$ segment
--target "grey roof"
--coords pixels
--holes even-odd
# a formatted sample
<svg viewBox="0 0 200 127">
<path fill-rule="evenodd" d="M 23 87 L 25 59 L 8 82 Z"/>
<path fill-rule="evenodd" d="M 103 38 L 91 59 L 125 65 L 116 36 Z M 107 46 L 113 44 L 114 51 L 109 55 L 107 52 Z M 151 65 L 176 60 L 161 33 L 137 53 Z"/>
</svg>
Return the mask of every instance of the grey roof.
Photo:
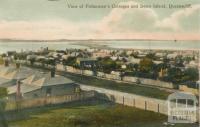
<svg viewBox="0 0 200 127">
<path fill-rule="evenodd" d="M 37 72 L 35 73 L 32 75 L 31 75 L 25 79 L 25 80 L 29 78 L 31 76 L 33 78 L 31 82 L 37 81 L 38 80 L 42 78 L 46 75 L 47 75 L 47 73 Z"/>
<path fill-rule="evenodd" d="M 11 80 L 3 78 L 0 77 L 0 86 L 5 83 L 9 82 Z"/>
<path fill-rule="evenodd" d="M 23 79 L 33 74 L 34 73 L 36 73 L 36 71 L 30 68 L 26 67 L 20 67 L 18 70 L 15 66 L 11 66 L 5 67 L 6 66 L 1 66 L 0 69 L 0 73 L 2 74 L 6 74 L 11 73 L 16 71 L 16 73 L 13 78 L 14 79 Z"/>
<path fill-rule="evenodd" d="M 45 81 L 42 86 L 51 86 L 56 85 L 67 84 L 71 84 L 75 82 L 71 80 L 62 76 L 54 76 L 56 77 L 46 78 Z"/>
<path fill-rule="evenodd" d="M 12 80 L 3 78 L 0 78 L 0 87 L 5 87 L 6 88 L 12 86 L 16 84 L 16 80 Z"/>
<path fill-rule="evenodd" d="M 8 89 L 9 94 L 17 93 L 16 92 L 17 88 L 16 84 L 16 80 L 19 79 L 27 79 L 27 82 L 22 82 L 21 87 L 21 92 L 24 93 L 30 92 L 35 90 L 40 89 L 43 87 L 48 86 L 53 86 L 57 85 L 70 84 L 74 83 L 73 81 L 69 79 L 62 76 L 60 76 L 56 75 L 55 77 L 51 77 L 51 73 L 49 73 L 39 72 L 38 70 L 34 70 L 27 67 L 20 67 L 20 69 L 16 69 L 15 67 L 0 67 L 0 71 L 3 70 L 7 72 L 9 71 L 10 72 L 17 71 L 17 72 L 12 79 L 6 79 L 6 77 L 0 77 L 0 86 L 7 87 Z M 30 77 L 31 76 L 33 77 Z"/>
<path fill-rule="evenodd" d="M 63 85 L 63 84 L 67 85 L 68 83 L 68 85 L 74 83 L 73 81 L 69 79 L 62 76 L 50 77 L 46 77 L 49 75 L 46 75 L 45 79 L 43 83 L 43 84 L 40 85 L 30 84 L 23 83 L 21 86 L 21 91 L 22 93 L 26 93 L 40 89 L 43 87 L 48 86 Z M 16 85 L 14 86 L 8 87 L 8 91 L 10 95 L 11 94 L 16 93 L 17 88 L 16 88 L 17 86 Z"/>
<path fill-rule="evenodd" d="M 35 73 L 36 73 L 38 72 L 34 70 L 26 67 L 20 67 L 20 69 L 16 69 L 17 71 L 16 76 L 15 74 L 14 79 L 22 79 L 26 78 L 31 75 Z"/>
<path fill-rule="evenodd" d="M 21 87 L 21 93 L 25 93 L 33 91 L 41 88 L 42 87 L 30 85 L 28 84 L 23 84 L 19 87 Z M 8 88 L 8 94 L 12 94 L 16 93 L 17 89 L 17 85 L 13 86 Z"/>
</svg>

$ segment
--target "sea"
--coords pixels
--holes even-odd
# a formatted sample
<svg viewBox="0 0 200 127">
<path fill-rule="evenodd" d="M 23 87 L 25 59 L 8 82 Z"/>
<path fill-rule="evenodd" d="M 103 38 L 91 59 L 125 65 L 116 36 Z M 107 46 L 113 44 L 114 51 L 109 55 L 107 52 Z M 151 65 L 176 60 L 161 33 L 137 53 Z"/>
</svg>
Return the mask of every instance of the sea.
<svg viewBox="0 0 200 127">
<path fill-rule="evenodd" d="M 75 49 L 85 49 L 90 48 L 93 46 L 91 45 L 96 45 L 96 47 L 104 47 L 104 46 L 108 48 L 127 49 L 152 49 L 171 50 L 200 50 L 200 41 L 155 41 L 127 40 L 120 41 L 116 40 L 111 40 L 113 41 L 90 41 L 92 42 L 86 41 L 78 41 L 80 42 L 74 41 L 75 42 L 71 41 L 53 42 L 40 42 L 36 41 L 30 42 L 31 41 L 26 42 L 22 41 L 24 42 L 16 41 L 18 42 L 8 42 L 0 41 L 0 53 L 4 53 L 8 51 L 18 51 L 16 52 L 25 51 L 36 51 L 42 48 L 48 47 L 49 49 L 56 50 Z"/>
</svg>

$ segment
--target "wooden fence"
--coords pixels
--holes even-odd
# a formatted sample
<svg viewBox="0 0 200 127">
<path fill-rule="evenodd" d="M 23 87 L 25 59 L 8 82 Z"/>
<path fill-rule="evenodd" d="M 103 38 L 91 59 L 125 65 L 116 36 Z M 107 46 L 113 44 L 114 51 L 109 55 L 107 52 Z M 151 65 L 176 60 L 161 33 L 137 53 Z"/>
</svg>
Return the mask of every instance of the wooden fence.
<svg viewBox="0 0 200 127">
<path fill-rule="evenodd" d="M 12 101 L 7 101 L 6 104 L 6 108 L 5 108 L 7 111 L 14 110 L 22 109 L 27 108 L 39 107 L 42 106 L 54 104 L 60 104 L 70 102 L 81 100 L 83 100 L 94 97 L 94 95 L 95 95 L 93 91 L 88 91 L 86 92 L 82 92 L 81 94 L 71 95 L 55 96 L 49 97 L 45 97 L 39 98 L 28 100 Z"/>
</svg>

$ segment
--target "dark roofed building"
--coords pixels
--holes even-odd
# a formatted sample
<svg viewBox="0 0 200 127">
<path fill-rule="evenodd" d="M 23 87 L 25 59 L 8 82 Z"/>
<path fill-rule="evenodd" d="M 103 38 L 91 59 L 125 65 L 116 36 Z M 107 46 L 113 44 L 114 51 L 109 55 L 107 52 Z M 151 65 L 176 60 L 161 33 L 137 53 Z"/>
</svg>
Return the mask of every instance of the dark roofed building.
<svg viewBox="0 0 200 127">
<path fill-rule="evenodd" d="M 96 58 L 78 58 L 77 61 L 78 65 L 79 64 L 81 68 L 88 67 L 95 69 L 93 68 L 96 66 L 97 62 Z"/>
<path fill-rule="evenodd" d="M 76 88 L 79 88 L 79 86 L 77 85 L 71 80 L 62 76 L 57 76 L 59 75 L 52 76 L 49 72 L 48 74 L 44 74 L 42 78 L 35 80 L 31 80 L 34 79 L 34 76 L 31 76 L 23 81 L 21 81 L 20 88 L 20 92 L 22 96 L 23 99 L 31 99 L 40 97 L 57 96 L 71 94 L 75 94 Z M 9 96 L 9 100 L 14 100 L 18 97 L 16 95 L 18 86 L 16 85 L 8 88 Z M 30 80 L 27 80 L 28 79 Z"/>
</svg>

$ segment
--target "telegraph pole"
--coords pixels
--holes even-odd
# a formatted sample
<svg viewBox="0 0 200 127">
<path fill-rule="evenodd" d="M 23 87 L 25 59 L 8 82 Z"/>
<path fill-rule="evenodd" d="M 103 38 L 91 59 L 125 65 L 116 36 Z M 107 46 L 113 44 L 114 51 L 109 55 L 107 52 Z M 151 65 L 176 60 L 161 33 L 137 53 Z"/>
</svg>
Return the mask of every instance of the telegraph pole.
<svg viewBox="0 0 200 127">
<path fill-rule="evenodd" d="M 198 119 L 199 127 L 200 127 L 200 50 L 198 50 L 198 66 L 199 76 L 198 85 L 199 93 L 199 97 L 198 110 Z"/>
</svg>

